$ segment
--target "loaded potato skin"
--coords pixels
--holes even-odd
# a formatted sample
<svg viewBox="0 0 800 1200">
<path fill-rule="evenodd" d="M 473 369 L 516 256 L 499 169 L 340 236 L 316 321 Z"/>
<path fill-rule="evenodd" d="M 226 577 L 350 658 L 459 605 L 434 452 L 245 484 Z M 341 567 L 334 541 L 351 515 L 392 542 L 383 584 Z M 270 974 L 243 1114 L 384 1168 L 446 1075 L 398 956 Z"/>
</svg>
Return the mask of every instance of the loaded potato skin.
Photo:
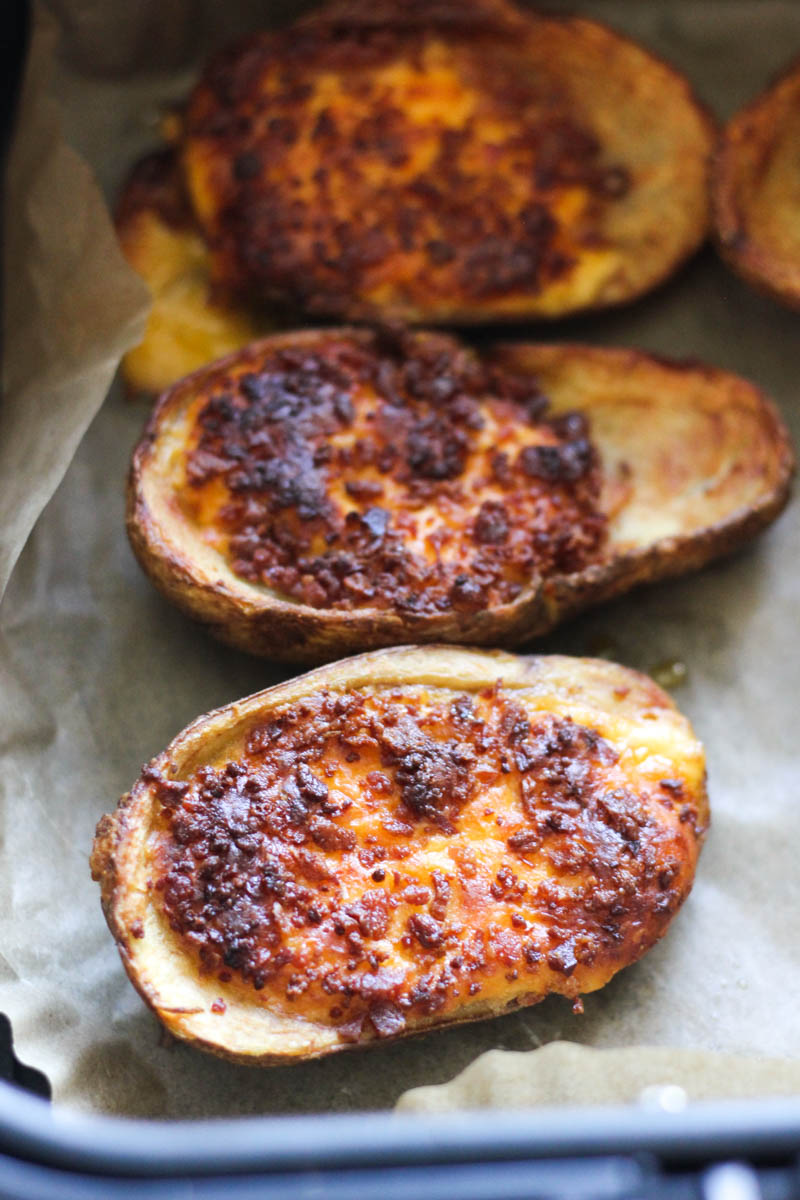
<svg viewBox="0 0 800 1200">
<path fill-rule="evenodd" d="M 291 661 L 319 662 L 352 651 L 413 640 L 512 645 L 545 632 L 565 617 L 638 584 L 691 570 L 744 542 L 776 516 L 787 499 L 793 461 L 788 436 L 774 408 L 751 384 L 717 369 L 666 363 L 637 352 L 515 345 L 481 359 L 454 339 L 440 334 L 331 329 L 276 335 L 181 382 L 163 396 L 132 459 L 127 530 L 143 568 L 167 596 L 221 638 L 248 651 Z"/>
<path fill-rule="evenodd" d="M 325 5 L 284 32 L 256 34 L 214 59 L 188 101 L 182 151 L 188 191 L 211 250 L 216 276 L 236 291 L 289 302 L 310 314 L 423 323 L 469 323 L 562 313 L 622 302 L 655 285 L 700 243 L 707 229 L 706 171 L 714 127 L 679 75 L 633 43 L 590 21 L 544 17 L 497 2 L 372 4 L 364 2 Z"/>
<path fill-rule="evenodd" d="M 708 226 L 707 163 L 716 130 L 681 75 L 631 41 L 590 20 L 544 16 L 497 0 L 452 0 L 435 4 L 359 1 L 324 5 L 287 29 L 253 34 L 212 59 L 171 129 L 171 146 L 135 167 L 121 197 L 117 225 L 125 254 L 154 290 L 155 308 L 144 342 L 125 361 L 125 375 L 134 388 L 158 392 L 192 369 L 261 334 L 316 315 L 357 321 L 460 325 L 558 316 L 629 301 L 665 280 L 704 239 Z"/>
<path fill-rule="evenodd" d="M 503 654 L 436 646 L 375 652 L 323 668 L 198 719 L 149 765 L 113 815 L 100 821 L 92 862 L 107 918 L 130 978 L 162 1021 L 178 1036 L 226 1058 L 262 1065 L 295 1061 L 457 1022 L 493 1015 L 557 992 L 575 1001 L 638 957 L 661 936 L 688 893 L 708 820 L 703 750 L 673 704 L 648 678 L 610 663 L 557 657 L 522 659 Z"/>
</svg>

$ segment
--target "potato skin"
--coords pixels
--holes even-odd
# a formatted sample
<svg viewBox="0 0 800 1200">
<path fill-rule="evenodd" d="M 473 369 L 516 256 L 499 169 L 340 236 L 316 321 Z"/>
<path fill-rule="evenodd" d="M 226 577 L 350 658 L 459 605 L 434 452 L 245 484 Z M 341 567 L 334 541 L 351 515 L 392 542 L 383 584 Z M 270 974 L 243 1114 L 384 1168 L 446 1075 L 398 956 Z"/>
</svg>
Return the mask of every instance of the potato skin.
<svg viewBox="0 0 800 1200">
<path fill-rule="evenodd" d="M 796 59 L 758 96 L 730 119 L 721 135 L 714 155 L 711 186 L 714 239 L 724 261 L 751 285 L 789 307 L 800 308 L 800 178 L 795 147 L 800 136 L 800 59 Z"/>
<path fill-rule="evenodd" d="M 159 457 L 164 417 L 190 395 L 202 392 L 206 374 L 200 370 L 161 397 L 134 455 L 129 482 L 127 527 L 133 549 L 147 574 L 166 596 L 216 636 L 240 649 L 284 661 L 316 663 L 360 650 L 410 642 L 437 641 L 513 647 L 548 631 L 567 617 L 636 586 L 691 571 L 745 543 L 778 515 L 787 500 L 794 461 L 788 435 L 774 407 L 750 384 L 726 372 L 708 367 L 668 363 L 639 352 L 568 346 L 513 345 L 496 350 L 500 364 L 537 378 L 556 412 L 577 409 L 587 414 L 606 480 L 601 506 L 611 518 L 606 552 L 580 572 L 532 581 L 514 602 L 476 611 L 424 615 L 380 609 L 325 610 L 290 601 L 235 576 L 220 555 L 211 556 L 201 547 L 168 494 Z M 248 351 L 253 358 L 276 345 L 311 346 L 321 334 L 308 331 L 269 338 Z M 718 480 L 711 492 L 701 486 L 705 478 Z M 346 330 L 336 332 L 363 339 L 369 335 Z M 680 499 L 686 493 L 694 497 L 690 505 Z"/>
<path fill-rule="evenodd" d="M 236 290 L 316 314 L 348 319 L 463 324 L 545 317 L 627 302 L 663 281 L 702 243 L 708 228 L 707 165 L 715 134 L 714 123 L 679 73 L 627 39 L 590 20 L 543 16 L 490 0 L 429 4 L 361 1 L 323 6 L 291 28 L 290 35 L 257 34 L 214 59 L 188 102 L 182 157 L 193 204 L 212 251 L 217 279 Z M 430 111 L 419 112 L 421 87 L 414 72 L 422 73 Z M 529 110 L 534 112 L 529 137 L 520 149 Z"/>
<path fill-rule="evenodd" d="M 113 814 L 100 820 L 92 858 L 92 875 L 101 885 L 103 908 L 126 969 L 135 987 L 172 1033 L 194 1045 L 234 1061 L 256 1065 L 288 1063 L 441 1026 L 482 1018 L 540 1000 L 552 990 L 573 998 L 602 986 L 617 970 L 638 958 L 661 936 L 690 889 L 708 819 L 703 750 L 669 698 L 645 676 L 610 663 L 558 657 L 521 659 L 506 655 L 439 646 L 397 648 L 356 657 L 313 672 L 197 719 L 150 765 Z M 279 993 L 260 992 L 244 979 L 202 971 L 153 898 L 154 852 L 159 825 L 159 788 L 179 789 L 203 767 L 218 771 L 230 760 L 240 761 L 248 738 L 290 705 L 307 711 L 315 696 L 391 695 L 393 700 L 416 689 L 492 705 L 504 694 L 536 721 L 562 720 L 569 729 L 595 731 L 634 788 L 622 827 L 612 816 L 610 829 L 625 830 L 624 821 L 636 821 L 647 841 L 647 851 L 619 848 L 611 868 L 609 833 L 601 835 L 603 870 L 611 869 L 602 904 L 612 904 L 615 887 L 632 920 L 615 939 L 605 937 L 604 950 L 572 963 L 534 957 L 525 972 L 513 972 L 489 987 L 489 998 L 469 998 L 466 991 L 443 1012 L 415 1013 L 413 1002 L 401 1028 L 364 1026 L 355 1037 L 340 1023 L 304 1010 L 304 1002 L 276 1003 Z M 550 883 L 577 888 L 575 866 L 559 866 L 555 855 Z M 586 917 L 575 908 L 573 934 L 580 941 Z M 454 898 L 473 877 L 455 872 Z M 562 924 L 573 911 L 557 902 Z M 474 915 L 478 929 L 485 918 L 479 904 Z M 640 894 L 631 895 L 632 878 L 639 880 Z M 480 857 L 483 837 L 473 842 Z"/>
<path fill-rule="evenodd" d="M 551 581 L 551 597 L 557 614 L 552 624 L 640 585 L 698 570 L 714 559 L 732 553 L 764 529 L 779 515 L 788 501 L 796 462 L 790 436 L 775 405 L 754 385 L 730 372 L 700 363 L 669 360 L 635 350 L 597 348 L 578 345 L 513 345 L 500 346 L 496 352 L 503 366 L 534 373 L 557 410 L 578 407 L 587 412 L 606 473 L 606 506 L 612 517 L 607 559 L 579 575 Z M 613 497 L 614 481 L 622 476 L 631 494 L 620 503 Z M 716 483 L 693 496 L 691 485 L 705 478 Z"/>
</svg>

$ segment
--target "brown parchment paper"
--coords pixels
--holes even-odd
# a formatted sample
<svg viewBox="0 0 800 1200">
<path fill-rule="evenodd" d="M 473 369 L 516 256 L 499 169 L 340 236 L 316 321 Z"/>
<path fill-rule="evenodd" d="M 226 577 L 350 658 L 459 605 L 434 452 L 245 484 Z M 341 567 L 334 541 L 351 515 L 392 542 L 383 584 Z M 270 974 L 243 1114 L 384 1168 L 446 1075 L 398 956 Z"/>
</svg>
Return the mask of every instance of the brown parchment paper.
<svg viewBox="0 0 800 1200">
<path fill-rule="evenodd" d="M 58 1103 L 85 1110 L 169 1117 L 390 1107 L 405 1089 L 449 1080 L 485 1050 L 527 1051 L 558 1039 L 606 1050 L 643 1045 L 787 1061 L 800 1061 L 800 963 L 796 701 L 800 538 L 795 504 L 753 548 L 696 576 L 640 593 L 596 612 L 549 638 L 543 648 L 579 654 L 609 648 L 620 661 L 647 670 L 674 658 L 688 665 L 688 678 L 675 695 L 707 745 L 714 821 L 693 894 L 661 945 L 587 1001 L 582 1018 L 559 998 L 500 1019 L 294 1067 L 262 1071 L 228 1065 L 162 1039 L 158 1026 L 129 985 L 105 927 L 86 861 L 95 823 L 152 757 L 195 715 L 285 677 L 286 672 L 218 646 L 164 602 L 140 574 L 123 534 L 123 484 L 130 452 L 147 412 L 114 390 L 91 421 L 121 350 L 137 336 L 143 310 L 141 290 L 121 266 L 87 172 L 50 132 L 40 149 L 41 171 L 74 168 L 44 189 L 41 227 L 6 260 L 15 295 L 48 297 L 26 328 L 12 333 L 18 382 L 4 397 L 0 482 L 0 533 L 9 565 L 90 421 L 78 451 L 19 559 L 0 609 L 0 1008 L 12 1017 L 19 1056 L 49 1073 Z M 706 251 L 665 288 L 629 309 L 546 328 L 544 336 L 643 347 L 674 356 L 707 359 L 752 377 L 776 398 L 796 436 L 800 433 L 800 318 L 751 292 Z M 800 7 L 788 0 L 723 0 L 701 7 L 692 0 L 586 0 L 581 9 L 628 31 L 687 71 L 703 97 L 722 117 L 754 94 L 800 45 Z M 193 73 L 189 64 L 152 75 L 127 62 L 125 74 L 87 75 L 59 61 L 51 88 L 66 133 L 111 198 L 128 163 L 152 143 L 159 106 L 183 93 Z M 198 41 L 213 44 L 224 7 L 225 34 L 254 23 L 255 7 L 206 4 Z M 570 1088 L 574 1049 L 546 1051 L 564 1063 L 548 1075 L 545 1099 Z M 681 1060 L 701 1086 L 712 1068 L 702 1055 Z M 59 257 L 65 229 L 83 229 L 67 267 Z M 34 210 L 21 186 L 8 221 Z M 34 133 L 45 109 L 27 118 Z M 542 336 L 532 327 L 515 330 L 518 336 Z"/>
</svg>

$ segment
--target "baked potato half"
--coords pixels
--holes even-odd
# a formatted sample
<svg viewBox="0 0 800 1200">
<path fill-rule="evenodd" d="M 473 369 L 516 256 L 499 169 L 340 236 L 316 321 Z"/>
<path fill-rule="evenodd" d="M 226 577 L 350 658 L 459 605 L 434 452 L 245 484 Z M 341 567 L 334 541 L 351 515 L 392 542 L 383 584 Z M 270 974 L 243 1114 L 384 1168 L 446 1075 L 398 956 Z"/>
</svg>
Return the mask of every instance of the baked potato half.
<svg viewBox="0 0 800 1200">
<path fill-rule="evenodd" d="M 724 130 L 716 152 L 712 174 L 713 215 L 715 239 L 724 260 L 749 283 L 793 308 L 800 308 L 800 162 L 797 149 L 800 142 L 800 62 L 799 58 L 768 88 L 730 120 Z"/>
<path fill-rule="evenodd" d="M 115 812 L 99 822 L 91 864 L 108 922 L 133 984 L 170 1032 L 196 1046 L 239 1062 L 263 1065 L 295 1062 L 362 1044 L 494 1015 L 558 992 L 580 1005 L 580 994 L 596 990 L 660 939 L 690 889 L 708 817 L 703 752 L 688 723 L 651 679 L 608 662 L 560 657 L 531 658 L 437 646 L 386 650 L 339 662 L 200 717 L 150 763 Z"/>
<path fill-rule="evenodd" d="M 478 645 L 515 645 L 547 631 L 573 612 L 642 583 L 692 570 L 741 544 L 775 518 L 787 498 L 793 462 L 788 436 L 773 406 L 751 384 L 718 369 L 667 363 L 634 351 L 518 345 L 497 349 L 489 362 L 445 334 L 327 330 L 277 334 L 185 379 L 163 395 L 133 456 L 128 493 L 128 531 L 135 553 L 156 587 L 218 637 L 244 650 L 286 661 L 319 662 L 354 651 L 407 642 L 444 641 Z"/>
<path fill-rule="evenodd" d="M 211 282 L 211 257 L 189 203 L 175 150 L 168 146 L 141 159 L 131 171 L 122 190 L 115 213 L 115 228 L 125 258 L 151 288 L 152 304 L 142 342 L 125 354 L 122 363 L 123 378 L 132 392 L 159 394 L 176 380 L 272 331 L 279 324 L 263 307 L 242 302 Z"/>
<path fill-rule="evenodd" d="M 707 163 L 715 135 L 714 124 L 679 73 L 631 41 L 590 20 L 541 16 L 501 0 L 335 0 L 284 29 L 250 36 L 212 59 L 185 106 L 179 149 L 187 193 L 211 254 L 213 280 L 231 293 L 308 314 L 423 324 L 475 322 L 552 316 L 629 301 L 664 280 L 704 240 L 708 225 Z"/>
</svg>

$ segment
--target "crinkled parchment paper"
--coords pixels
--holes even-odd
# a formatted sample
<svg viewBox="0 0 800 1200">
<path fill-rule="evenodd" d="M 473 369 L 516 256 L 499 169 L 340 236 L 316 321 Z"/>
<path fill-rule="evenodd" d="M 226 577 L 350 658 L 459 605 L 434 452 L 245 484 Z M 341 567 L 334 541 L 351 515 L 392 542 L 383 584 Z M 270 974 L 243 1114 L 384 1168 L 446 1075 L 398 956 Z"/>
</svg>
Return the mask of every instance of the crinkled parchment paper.
<svg viewBox="0 0 800 1200">
<path fill-rule="evenodd" d="M 707 745 L 714 821 L 693 894 L 661 945 L 587 1001 L 583 1017 L 559 999 L 495 1020 L 291 1068 L 260 1071 L 229 1065 L 165 1040 L 127 980 L 105 926 L 86 862 L 95 823 L 153 756 L 195 715 L 282 678 L 279 669 L 218 646 L 159 597 L 135 565 L 123 534 L 123 485 L 128 458 L 147 412 L 114 389 L 93 421 L 119 355 L 138 336 L 144 308 L 142 290 L 120 262 L 89 171 L 57 138 L 52 109 L 34 102 L 29 84 L 21 133 L 13 154 L 7 230 L 8 376 L 0 422 L 0 536 L 7 570 L 40 509 L 45 508 L 14 571 L 0 613 L 0 733 L 4 758 L 0 781 L 0 1007 L 12 1017 L 19 1056 L 49 1073 L 60 1104 L 107 1112 L 176 1116 L 389 1107 L 406 1088 L 448 1080 L 487 1049 L 528 1050 L 558 1039 L 605 1049 L 645 1045 L 785 1060 L 800 1059 L 800 970 L 796 712 L 800 537 L 795 504 L 755 546 L 697 576 L 640 593 L 594 613 L 548 639 L 547 648 L 582 653 L 608 647 L 621 662 L 647 670 L 673 658 L 688 665 L 688 678 L 675 694 Z M 754 378 L 777 399 L 796 434 L 800 434 L 800 317 L 748 291 L 707 250 L 664 289 L 627 310 L 564 324 L 544 335 L 645 348 L 715 362 Z M 632 33 L 685 69 L 706 101 L 723 116 L 756 92 L 800 44 L 800 7 L 788 0 L 722 0 L 718 3 L 587 1 L 582 8 Z M 188 66 L 157 75 L 81 76 L 61 62 L 52 85 L 65 130 L 111 197 L 128 162 L 154 142 L 158 105 L 183 93 L 192 74 Z M 575 1095 L 575 1048 L 513 1060 L 516 1074 L 531 1071 L 521 1102 L 599 1097 L 592 1085 Z M 625 1075 L 622 1097 L 667 1071 L 663 1061 L 626 1051 L 605 1074 Z M 720 1064 L 705 1057 L 669 1056 L 704 1096 Z M 513 1102 L 502 1086 L 486 1082 L 492 1059 L 474 1067 L 472 1102 Z M 89 429 L 53 498 L 47 502 L 87 425 Z M 234 25 L 234 5 L 206 5 Z"/>
<path fill-rule="evenodd" d="M 6 207 L 3 234 L 5 281 L 3 403 L 0 412 L 0 593 L 35 521 L 61 479 L 84 432 L 103 401 L 122 353 L 141 338 L 148 291 L 127 267 L 118 248 L 106 207 L 90 170 L 62 139 L 56 102 L 45 94 L 57 30 L 39 9 L 20 102 L 19 123 L 6 171 Z"/>
</svg>

